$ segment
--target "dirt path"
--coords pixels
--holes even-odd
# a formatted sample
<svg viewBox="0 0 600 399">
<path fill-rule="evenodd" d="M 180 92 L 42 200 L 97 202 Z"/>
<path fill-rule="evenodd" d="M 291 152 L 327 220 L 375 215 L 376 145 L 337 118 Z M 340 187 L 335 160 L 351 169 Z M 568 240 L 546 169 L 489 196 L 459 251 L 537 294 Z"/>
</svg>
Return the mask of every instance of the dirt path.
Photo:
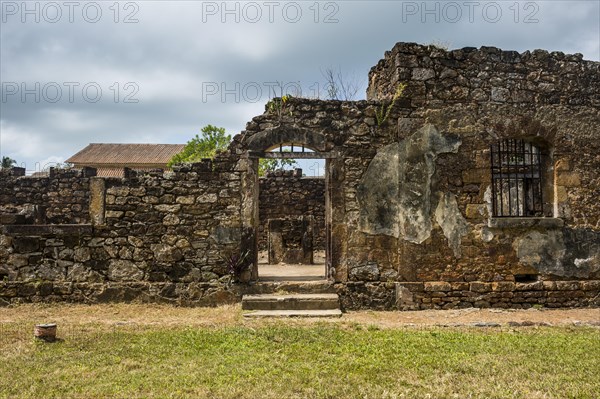
<svg viewBox="0 0 600 399">
<path fill-rule="evenodd" d="M 53 322 L 67 324 L 103 324 L 107 325 L 124 324 L 173 326 L 213 326 L 218 327 L 249 324 L 254 325 L 262 321 L 247 321 L 243 319 L 240 305 L 223 306 L 216 308 L 184 308 L 165 305 L 143 304 L 73 305 L 60 304 L 44 305 L 26 304 L 7 308 L 0 308 L 0 323 L 38 323 Z M 340 319 L 327 319 L 328 322 L 344 324 L 358 323 L 365 325 L 373 325 L 383 328 L 395 328 L 415 326 L 528 326 L 537 325 L 560 326 L 579 325 L 600 326 L 600 308 L 568 309 L 540 309 L 518 310 L 484 309 L 469 308 L 458 310 L 436 310 L 393 312 L 360 311 L 345 313 Z M 304 319 L 289 321 L 300 324 L 308 324 L 324 319 L 310 320 Z"/>
<path fill-rule="evenodd" d="M 457 310 L 433 310 L 398 312 L 350 312 L 344 317 L 362 324 L 373 324 L 384 327 L 419 326 L 454 326 L 461 325 L 486 326 L 520 326 L 543 325 L 554 326 L 577 325 L 589 325 L 600 326 L 600 309 L 596 308 L 574 309 L 530 309 L 526 310 L 500 309 L 481 309 L 469 308 Z"/>
</svg>

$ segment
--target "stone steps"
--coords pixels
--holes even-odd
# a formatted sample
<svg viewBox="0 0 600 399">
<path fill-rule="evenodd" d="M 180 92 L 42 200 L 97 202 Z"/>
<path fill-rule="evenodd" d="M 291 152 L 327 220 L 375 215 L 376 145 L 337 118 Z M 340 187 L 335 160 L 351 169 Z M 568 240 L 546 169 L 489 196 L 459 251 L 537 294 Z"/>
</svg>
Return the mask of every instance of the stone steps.
<svg viewBox="0 0 600 399">
<path fill-rule="evenodd" d="M 325 293 L 312 293 L 310 294 L 272 294 L 244 295 L 242 299 L 242 309 L 251 312 L 243 314 L 246 317 L 337 317 L 341 316 L 341 312 L 339 304 L 339 298 L 337 294 Z"/>
<path fill-rule="evenodd" d="M 311 281 L 262 281 L 252 285 L 243 288 L 243 294 L 249 295 L 264 294 L 332 294 L 337 293 L 332 283 L 326 280 L 313 280 Z"/>
<path fill-rule="evenodd" d="M 276 318 L 299 317 L 342 317 L 342 312 L 338 309 L 334 309 L 332 310 L 266 310 L 249 312 L 244 314 L 244 317 L 249 318 L 265 318 L 272 317 Z"/>
<path fill-rule="evenodd" d="M 242 310 L 318 310 L 339 309 L 339 299 L 337 294 L 289 294 L 283 295 L 274 294 L 270 295 L 245 295 L 242 300 Z"/>
</svg>

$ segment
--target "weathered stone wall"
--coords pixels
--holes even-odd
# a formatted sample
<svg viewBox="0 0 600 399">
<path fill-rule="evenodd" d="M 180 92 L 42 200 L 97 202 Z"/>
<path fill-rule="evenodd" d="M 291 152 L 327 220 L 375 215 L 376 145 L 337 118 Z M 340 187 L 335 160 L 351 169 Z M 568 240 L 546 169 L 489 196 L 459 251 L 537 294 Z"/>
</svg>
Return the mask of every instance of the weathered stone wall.
<svg viewBox="0 0 600 399">
<path fill-rule="evenodd" d="M 445 51 L 429 46 L 398 44 L 370 73 L 369 101 L 352 102 L 290 99 L 278 111 L 273 107 L 251 120 L 230 146 L 230 153 L 209 162 L 161 173 L 105 181 L 104 202 L 95 195 L 91 212 L 104 208 L 103 219 L 80 217 L 80 222 L 92 221 L 94 226 L 77 226 L 82 231 L 62 231 L 59 226 L 33 231 L 17 226 L 3 226 L 0 238 L 0 273 L 6 278 L 0 290 L 2 301 L 83 298 L 93 300 L 136 298 L 206 304 L 239 299 L 239 292 L 225 288 L 226 272 L 222 257 L 233 251 L 254 250 L 260 235 L 258 157 L 276 144 L 303 144 L 327 158 L 328 211 L 325 224 L 330 235 L 327 274 L 346 308 L 415 309 L 473 306 L 526 307 L 538 304 L 551 307 L 599 305 L 600 282 L 600 156 L 600 64 L 569 55 L 536 51 L 520 54 L 488 48 Z M 544 218 L 494 218 L 491 212 L 490 146 L 502 139 L 528 139 L 547 150 L 543 190 Z M 389 98 L 400 82 L 408 84 L 405 92 L 392 106 Z M 14 192 L 30 182 L 6 177 Z M 251 277 L 259 277 L 255 267 Z"/>
<path fill-rule="evenodd" d="M 302 177 L 300 169 L 300 175 L 295 171 L 288 171 L 276 171 L 270 172 L 263 178 L 259 179 L 259 216 L 260 220 L 258 242 L 259 250 L 266 250 L 268 237 L 268 220 L 273 219 L 280 219 L 289 216 L 307 216 L 311 215 L 314 217 L 313 244 L 315 250 L 325 250 L 325 178 L 313 177 Z"/>
<path fill-rule="evenodd" d="M 482 47 L 478 49 L 470 47 L 448 51 L 432 45 L 422 46 L 415 43 L 398 43 L 369 71 L 369 86 L 367 90 L 367 100 L 392 98 L 400 82 L 407 84 L 405 95 L 414 107 L 472 102 L 481 104 L 491 103 L 587 106 L 600 106 L 600 94 L 596 89 L 600 83 L 600 70 L 597 62 L 584 61 L 581 54 L 566 55 L 561 52 L 549 52 L 544 50 L 526 51 L 522 53 L 506 51 L 493 47 Z"/>
<path fill-rule="evenodd" d="M 75 224 L 89 222 L 89 178 L 95 176 L 95 170 L 88 168 L 82 170 L 60 169 L 50 168 L 49 177 L 25 177 L 24 169 L 18 168 L 0 170 L 0 224 Z"/>
<path fill-rule="evenodd" d="M 288 217 L 281 219 L 270 219 L 268 226 L 268 258 L 269 264 L 277 264 L 282 262 L 289 264 L 314 264 L 313 231 L 314 218 L 311 216 L 300 216 L 298 217 Z"/>
<path fill-rule="evenodd" d="M 600 280 L 583 281 L 540 281 L 529 283 L 517 283 L 509 281 L 495 282 L 432 282 L 400 284 L 396 290 L 396 306 L 400 309 L 417 309 L 440 308 L 445 309 L 465 307 L 531 308 L 534 304 L 552 308 L 561 307 L 575 307 L 595 305 L 599 306 Z"/>
<path fill-rule="evenodd" d="M 124 185 L 122 180 L 108 180 L 106 191 L 106 227 L 109 231 L 103 244 L 109 259 L 107 270 L 130 270 L 138 275 L 128 278 L 133 280 L 205 282 L 216 281 L 227 274 L 223 258 L 231 251 L 238 249 L 241 240 L 240 185 L 239 173 L 232 169 L 233 161 L 220 159 L 213 162 L 208 161 L 190 166 L 175 168 L 173 172 L 142 175 L 129 179 Z"/>
<path fill-rule="evenodd" d="M 157 171 L 147 174 L 130 173 L 126 179 L 105 179 L 104 223 L 100 225 L 4 225 L 0 234 L 0 275 L 5 282 L 0 292 L 2 302 L 39 300 L 52 294 L 54 300 L 62 299 L 94 301 L 152 296 L 156 300 L 183 300 L 198 303 L 212 303 L 203 299 L 205 295 L 230 295 L 222 292 L 229 278 L 225 259 L 231 254 L 239 253 L 242 239 L 240 185 L 240 175 L 236 168 L 236 160 L 225 155 L 214 160 L 177 168 L 172 172 Z M 20 183 L 29 188 L 30 180 L 21 179 Z M 39 291 L 42 282 L 44 292 Z"/>
<path fill-rule="evenodd" d="M 506 308 L 527 309 L 537 305 L 550 308 L 600 306 L 600 280 L 569 280 L 567 281 L 540 281 L 529 283 L 523 283 L 503 281 L 497 282 L 483 282 L 479 281 L 469 282 L 430 281 L 422 282 L 351 282 L 335 285 L 345 309 L 413 310 L 436 309 L 450 309 L 476 307 L 481 308 Z"/>
<path fill-rule="evenodd" d="M 476 305 L 523 306 L 528 303 L 558 304 L 593 303 L 599 291 L 594 282 L 600 278 L 600 206 L 595 200 L 600 183 L 599 132 L 599 64 L 573 56 L 541 52 L 519 55 L 488 49 L 447 52 L 428 46 L 398 45 L 371 73 L 370 98 L 389 98 L 400 82 L 408 83 L 406 93 L 391 106 L 389 100 L 344 102 L 292 99 L 283 117 L 268 112 L 253 119 L 243 133 L 250 147 L 269 142 L 268 136 L 289 141 L 304 135 L 326 152 L 336 155 L 330 159 L 332 223 L 332 275 L 342 286 L 350 307 L 369 306 L 395 308 L 395 282 L 418 283 L 440 282 L 456 286 L 446 300 L 416 300 L 423 307 Z M 501 220 L 491 217 L 490 145 L 504 138 L 521 138 L 542 144 L 549 154 L 544 192 L 544 218 L 509 219 Z M 471 290 L 471 284 L 520 284 L 519 279 L 538 280 L 541 288 L 525 298 L 515 286 L 510 300 L 493 300 L 494 291 L 481 300 L 455 300 L 460 296 L 481 296 Z M 433 75 L 424 80 L 424 70 L 405 74 L 401 68 L 417 68 L 430 62 Z M 553 288 L 556 281 L 568 281 L 580 288 L 571 290 Z M 394 64 L 399 57 L 415 60 L 415 65 Z M 528 101 L 520 100 L 520 89 L 533 92 Z M 481 97 L 472 85 L 479 85 L 490 92 Z M 464 88 L 469 95 L 458 95 L 447 88 Z M 457 53 L 470 55 L 458 63 Z M 456 74 L 443 70 L 441 66 L 457 69 Z M 477 68 L 478 81 L 471 76 Z"/>
</svg>

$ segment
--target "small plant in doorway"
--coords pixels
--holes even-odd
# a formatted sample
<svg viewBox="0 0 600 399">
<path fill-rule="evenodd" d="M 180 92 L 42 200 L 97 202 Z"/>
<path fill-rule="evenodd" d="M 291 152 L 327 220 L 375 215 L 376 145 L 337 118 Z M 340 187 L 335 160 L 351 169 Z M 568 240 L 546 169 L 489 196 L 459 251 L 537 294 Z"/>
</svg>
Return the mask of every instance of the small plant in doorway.
<svg viewBox="0 0 600 399">
<path fill-rule="evenodd" d="M 230 277 L 228 284 L 240 282 L 242 275 L 249 270 L 249 268 L 252 263 L 249 257 L 251 251 L 247 250 L 239 253 L 232 253 L 226 256 L 224 260 L 227 266 L 227 271 Z"/>
</svg>

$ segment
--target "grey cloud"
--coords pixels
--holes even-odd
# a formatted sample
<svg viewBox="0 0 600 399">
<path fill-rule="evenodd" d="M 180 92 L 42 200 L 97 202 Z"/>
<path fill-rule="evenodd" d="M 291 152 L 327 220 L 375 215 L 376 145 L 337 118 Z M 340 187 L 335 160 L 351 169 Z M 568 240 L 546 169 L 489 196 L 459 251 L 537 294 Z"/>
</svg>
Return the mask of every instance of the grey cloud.
<svg viewBox="0 0 600 399">
<path fill-rule="evenodd" d="M 489 22 L 476 13 L 472 24 L 465 14 L 455 23 L 427 14 L 423 23 L 420 14 L 405 15 L 408 6 L 421 6 L 423 2 L 358 1 L 336 2 L 338 23 L 321 23 L 328 10 L 320 9 L 319 23 L 313 23 L 312 2 L 300 2 L 304 17 L 296 24 L 287 23 L 279 16 L 274 24 L 264 19 L 258 23 L 234 22 L 221 23 L 218 16 L 202 21 L 202 2 L 147 2 L 138 2 L 137 24 L 115 24 L 108 9 L 109 3 L 102 3 L 105 18 L 95 25 L 80 21 L 72 23 L 21 23 L 15 18 L 2 24 L 1 82 L 80 82 L 97 82 L 103 87 L 103 100 L 91 105 L 80 98 L 73 102 L 63 101 L 57 103 L 22 101 L 16 95 L 1 104 L 0 153 L 30 164 L 51 156 L 67 157 L 89 142 L 140 141 L 184 142 L 208 123 L 225 126 L 233 134 L 239 132 L 253 115 L 261 113 L 270 95 L 266 82 L 300 83 L 304 95 L 313 95 L 309 88 L 324 84 L 321 70 L 328 67 L 339 68 L 363 84 L 362 97 L 366 87 L 368 70 L 398 41 L 429 43 L 435 40 L 448 42 L 451 47 L 491 45 L 505 49 L 521 51 L 542 48 L 570 53 L 581 52 L 588 59 L 600 60 L 600 6 L 597 2 L 579 1 L 535 1 L 537 23 L 523 23 L 527 10 L 520 9 L 519 22 L 515 23 L 509 8 L 514 2 L 494 2 L 502 8 L 502 18 L 496 23 Z M 203 99 L 203 84 L 214 83 L 232 89 L 237 84 L 258 84 L 264 91 L 258 101 L 251 102 L 240 93 L 237 99 L 228 94 L 223 102 L 219 93 Z M 113 103 L 108 87 L 115 82 L 139 84 L 138 104 Z M 428 2 L 428 7 L 444 7 L 448 2 Z M 23 151 L 22 145 L 34 146 L 37 151 Z M 30 141 L 26 144 L 14 138 L 20 135 Z M 463 1 L 453 2 L 464 8 Z"/>
</svg>

